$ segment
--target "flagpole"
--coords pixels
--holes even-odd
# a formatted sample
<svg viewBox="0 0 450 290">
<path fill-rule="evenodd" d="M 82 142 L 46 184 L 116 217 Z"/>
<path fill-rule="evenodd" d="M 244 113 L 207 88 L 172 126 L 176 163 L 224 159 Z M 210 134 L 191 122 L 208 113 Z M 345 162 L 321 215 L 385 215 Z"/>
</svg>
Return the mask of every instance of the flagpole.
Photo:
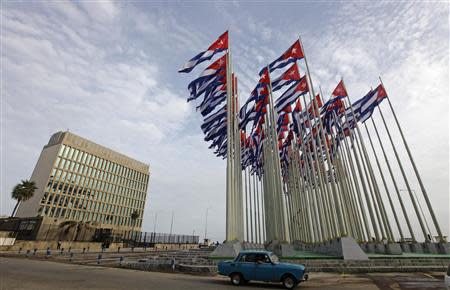
<svg viewBox="0 0 450 290">
<path fill-rule="evenodd" d="M 372 141 L 369 130 L 365 122 L 364 124 L 369 140 L 375 159 L 385 190 L 392 210 L 397 227 L 398 230 L 402 241 L 404 240 L 403 232 L 402 231 L 394 205 L 392 199 L 390 195 L 389 189 L 384 176 L 379 160 Z M 374 120 L 371 117 L 372 121 Z"/>
<path fill-rule="evenodd" d="M 345 119 L 346 125 L 349 131 L 352 148 L 355 158 L 358 170 L 360 177 L 361 184 L 363 188 L 363 192 L 365 196 L 367 207 L 368 208 L 372 226 L 375 236 L 376 240 L 379 242 L 380 238 L 374 214 L 374 210 L 371 203 L 370 198 L 364 178 L 364 174 L 363 173 L 358 155 L 354 145 L 354 141 L 353 138 L 358 139 L 354 135 L 353 129 L 351 128 L 347 118 L 347 114 L 345 114 Z M 358 125 L 355 116 L 356 116 L 354 112 L 353 107 L 348 95 L 347 94 L 346 98 L 350 107 L 353 118 L 355 122 L 356 129 Z M 369 235 L 368 236 L 370 241 L 370 231 L 368 230 Z M 342 80 L 343 86 L 345 86 L 343 79 Z M 365 171 L 365 166 L 364 169 Z"/>
<path fill-rule="evenodd" d="M 387 156 L 377 128 L 374 121 L 372 117 L 371 116 L 371 120 L 381 148 L 384 158 L 394 186 L 395 192 L 396 190 L 397 197 L 400 203 L 402 211 L 406 221 L 408 228 L 410 234 L 414 242 L 416 240 L 415 237 L 405 206 L 402 198 L 394 175 L 388 158 Z"/>
<path fill-rule="evenodd" d="M 412 193 L 407 177 L 401 162 L 395 145 L 392 139 L 390 132 L 386 123 L 384 117 L 380 108 L 378 107 L 383 123 L 389 138 L 395 155 L 401 171 L 404 180 L 410 196 L 413 206 L 421 227 L 422 232 L 426 241 L 429 240 L 428 237 L 423 221 L 421 217 L 418 209 L 417 204 Z"/>
<path fill-rule="evenodd" d="M 347 236 L 346 228 L 343 219 L 342 214 L 342 210 L 341 205 L 339 201 L 338 194 L 336 187 L 334 176 L 335 175 L 331 174 L 332 178 L 331 179 L 331 187 L 333 194 L 335 205 L 338 224 L 339 230 L 339 237 Z M 309 67 L 306 57 L 300 35 L 299 40 L 302 51 L 303 49 L 303 54 L 306 68 L 308 76 L 308 80 L 310 84 L 310 89 L 312 93 L 314 98 L 311 98 L 313 103 L 314 108 L 316 111 L 316 113 L 319 113 L 318 107 L 315 98 L 316 95 L 314 91 L 312 80 Z M 328 151 L 326 147 L 325 151 L 327 158 L 327 163 L 330 171 L 330 173 L 333 167 L 330 160 L 330 156 Z M 319 124 L 322 138 L 325 142 L 325 138 L 323 130 L 323 125 L 319 114 Z"/>
<path fill-rule="evenodd" d="M 441 230 L 433 209 L 426 190 L 419 173 L 408 145 L 394 110 L 392 105 L 390 101 L 390 97 L 388 95 L 386 98 L 388 101 L 389 106 L 393 115 L 401 136 L 403 142 L 412 165 L 416 176 L 418 180 L 419 184 L 425 200 L 429 211 L 438 234 L 440 241 L 441 242 L 445 241 L 444 240 Z M 384 88 L 384 86 L 381 77 L 379 77 L 381 83 Z M 426 236 L 426 240 L 428 240 L 427 238 Z"/>
<path fill-rule="evenodd" d="M 229 38 L 228 48 L 226 60 L 227 60 L 226 78 L 227 86 L 226 84 L 227 94 L 227 156 L 226 193 L 226 241 L 231 241 L 234 239 L 231 228 L 233 223 L 232 218 L 231 199 L 232 191 L 232 187 L 231 156 L 231 122 L 232 116 L 231 109 L 232 107 L 231 102 L 232 98 L 231 77 L 230 55 L 231 51 L 230 47 L 230 36 Z"/>
<path fill-rule="evenodd" d="M 269 90 L 269 109 L 267 113 L 270 113 L 270 125 L 269 123 L 271 143 L 273 152 L 273 159 L 274 185 L 277 189 L 274 193 L 276 194 L 275 199 L 279 210 L 278 211 L 280 226 L 279 237 L 284 241 L 289 241 L 289 234 L 286 225 L 285 207 L 283 201 L 281 179 L 279 152 L 278 147 L 277 136 L 275 126 L 276 126 L 275 119 L 275 113 L 274 109 L 272 87 L 269 67 L 267 65 L 266 69 L 269 76 L 269 82 L 268 86 Z"/>
</svg>

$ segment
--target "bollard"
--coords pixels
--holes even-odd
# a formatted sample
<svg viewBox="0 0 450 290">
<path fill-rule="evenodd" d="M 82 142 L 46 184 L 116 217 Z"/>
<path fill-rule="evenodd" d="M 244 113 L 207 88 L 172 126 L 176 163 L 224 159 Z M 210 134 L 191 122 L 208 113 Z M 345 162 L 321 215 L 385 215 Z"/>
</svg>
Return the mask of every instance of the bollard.
<svg viewBox="0 0 450 290">
<path fill-rule="evenodd" d="M 83 251 L 83 255 L 85 253 L 86 249 L 84 246 Z"/>
<path fill-rule="evenodd" d="M 46 251 L 46 257 L 50 257 L 51 255 L 51 251 L 49 246 Z"/>
<path fill-rule="evenodd" d="M 33 255 L 35 255 L 37 251 L 37 248 L 34 248 L 33 253 Z"/>
<path fill-rule="evenodd" d="M 124 259 L 123 255 L 122 257 L 121 255 L 119 258 L 119 265 L 122 265 L 122 263 Z"/>
<path fill-rule="evenodd" d="M 118 247 L 117 252 L 119 253 L 121 248 L 122 247 Z"/>
<path fill-rule="evenodd" d="M 102 255 L 100 254 L 99 253 L 97 260 L 97 264 L 100 264 L 100 260 L 102 259 Z"/>
<path fill-rule="evenodd" d="M 75 254 L 71 253 L 70 252 L 70 257 L 69 261 L 72 262 L 73 258 L 73 255 Z"/>
<path fill-rule="evenodd" d="M 20 247 L 18 253 L 20 254 L 22 250 L 22 247 Z"/>
<path fill-rule="evenodd" d="M 30 253 L 30 250 L 27 250 L 26 255 L 26 257 L 29 257 Z"/>
</svg>

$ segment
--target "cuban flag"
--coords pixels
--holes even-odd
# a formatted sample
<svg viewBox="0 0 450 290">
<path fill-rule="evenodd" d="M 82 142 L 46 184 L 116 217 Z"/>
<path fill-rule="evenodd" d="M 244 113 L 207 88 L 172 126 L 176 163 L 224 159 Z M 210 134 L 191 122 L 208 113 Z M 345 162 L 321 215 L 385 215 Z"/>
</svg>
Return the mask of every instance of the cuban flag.
<svg viewBox="0 0 450 290">
<path fill-rule="evenodd" d="M 200 53 L 184 64 L 183 68 L 182 68 L 177 72 L 183 72 L 188 73 L 194 69 L 197 65 L 204 61 L 209 60 L 217 53 L 224 51 L 224 50 L 228 49 L 228 31 L 227 31 L 221 35 L 207 50 Z"/>
<path fill-rule="evenodd" d="M 296 61 L 292 66 L 279 77 L 276 79 L 272 81 L 272 91 L 276 91 L 281 89 L 284 86 L 296 81 L 300 80 L 300 75 Z"/>
<path fill-rule="evenodd" d="M 225 55 L 224 55 L 209 66 L 205 69 L 199 77 L 191 82 L 188 86 L 188 90 L 190 91 L 191 97 L 188 98 L 188 102 L 197 98 L 208 88 L 213 84 L 219 82 L 225 82 L 226 66 L 226 59 Z"/>
<path fill-rule="evenodd" d="M 240 110 L 239 115 L 241 120 L 243 120 L 247 114 L 247 109 L 248 105 L 252 102 L 257 102 L 268 94 L 268 91 L 267 86 L 270 82 L 269 75 L 267 69 L 265 69 L 265 71 L 258 82 L 255 88 L 252 92 L 249 98 Z"/>
<path fill-rule="evenodd" d="M 387 94 L 383 86 L 381 84 L 372 92 L 374 93 L 369 96 L 368 96 L 364 103 L 364 104 L 361 105 L 361 113 L 360 122 L 364 123 L 367 120 L 372 116 L 374 110 L 387 96 Z"/>
<path fill-rule="evenodd" d="M 202 95 L 203 94 L 215 89 L 217 87 L 226 83 L 225 72 L 224 70 L 220 70 L 217 74 L 212 76 L 213 77 L 206 79 L 200 81 L 202 82 L 197 83 L 194 81 L 189 84 L 188 88 L 190 92 L 190 97 L 188 97 L 188 102 L 196 99 Z"/>
<path fill-rule="evenodd" d="M 324 105 L 321 111 L 322 115 L 325 111 L 329 111 L 335 109 L 341 105 L 342 104 L 341 100 L 348 96 L 348 95 L 342 80 L 338 83 L 338 85 L 337 86 L 332 93 L 331 97 Z M 335 104 L 338 103 L 338 105 Z"/>
<path fill-rule="evenodd" d="M 286 106 L 290 105 L 294 102 L 301 96 L 305 94 L 309 91 L 308 86 L 306 79 L 306 75 L 300 79 L 301 80 L 296 82 L 285 92 L 283 94 L 276 102 L 275 105 L 275 109 L 278 114 L 279 114 L 284 110 Z"/>
<path fill-rule="evenodd" d="M 304 58 L 304 54 L 299 40 L 298 40 L 290 47 L 277 59 L 271 63 L 270 63 L 268 67 L 270 71 L 271 72 L 272 72 L 277 69 L 282 68 L 289 64 L 290 63 L 294 62 L 297 60 Z M 264 71 L 264 70 L 265 69 L 261 70 L 260 75 L 262 75 Z"/>
<path fill-rule="evenodd" d="M 217 115 L 216 114 L 214 118 L 210 119 L 206 122 L 206 120 L 201 126 L 201 128 L 204 134 L 205 134 L 211 130 L 217 123 L 220 123 L 226 120 L 227 112 L 225 111 L 220 110 L 217 112 L 221 113 Z"/>
<path fill-rule="evenodd" d="M 345 110 L 346 122 L 346 127 L 354 128 L 355 124 L 359 121 L 362 114 L 362 107 L 365 103 L 367 99 L 372 98 L 370 97 L 374 94 L 374 90 L 370 90 L 365 96 L 353 103 L 351 107 L 349 107 Z M 353 113 L 352 111 L 353 108 Z"/>
</svg>

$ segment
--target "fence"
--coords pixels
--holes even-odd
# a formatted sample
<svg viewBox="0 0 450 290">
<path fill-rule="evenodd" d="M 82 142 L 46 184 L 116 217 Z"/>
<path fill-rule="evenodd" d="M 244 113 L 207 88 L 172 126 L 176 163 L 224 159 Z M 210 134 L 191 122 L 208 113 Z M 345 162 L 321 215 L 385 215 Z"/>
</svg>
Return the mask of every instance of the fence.
<svg viewBox="0 0 450 290">
<path fill-rule="evenodd" d="M 128 241 L 136 243 L 153 244 L 199 244 L 199 236 L 187 235 L 169 234 L 165 233 L 143 232 L 133 232 L 129 238 Z"/>
</svg>

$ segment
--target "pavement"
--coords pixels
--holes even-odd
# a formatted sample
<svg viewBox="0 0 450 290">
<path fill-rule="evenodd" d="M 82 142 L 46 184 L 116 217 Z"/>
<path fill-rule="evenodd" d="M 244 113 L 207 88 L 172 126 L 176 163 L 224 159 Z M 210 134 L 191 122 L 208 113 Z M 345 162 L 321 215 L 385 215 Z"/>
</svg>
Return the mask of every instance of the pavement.
<svg viewBox="0 0 450 290">
<path fill-rule="evenodd" d="M 181 289 L 185 290 L 220 289 L 238 289 L 231 285 L 227 277 L 215 276 L 198 276 L 183 274 L 151 272 L 147 272 L 123 269 L 70 264 L 39 260 L 33 260 L 22 258 L 0 258 L 0 290 L 25 289 L 44 289 L 49 290 L 58 289 L 167 289 L 174 290 Z M 444 289 L 443 273 L 417 273 L 387 273 L 359 274 L 311 273 L 310 280 L 300 285 L 297 289 L 362 289 L 366 290 L 379 289 L 397 290 L 402 289 L 416 290 L 423 289 Z M 272 284 L 252 282 L 247 285 L 239 287 L 239 289 L 282 289 L 281 284 Z"/>
</svg>

